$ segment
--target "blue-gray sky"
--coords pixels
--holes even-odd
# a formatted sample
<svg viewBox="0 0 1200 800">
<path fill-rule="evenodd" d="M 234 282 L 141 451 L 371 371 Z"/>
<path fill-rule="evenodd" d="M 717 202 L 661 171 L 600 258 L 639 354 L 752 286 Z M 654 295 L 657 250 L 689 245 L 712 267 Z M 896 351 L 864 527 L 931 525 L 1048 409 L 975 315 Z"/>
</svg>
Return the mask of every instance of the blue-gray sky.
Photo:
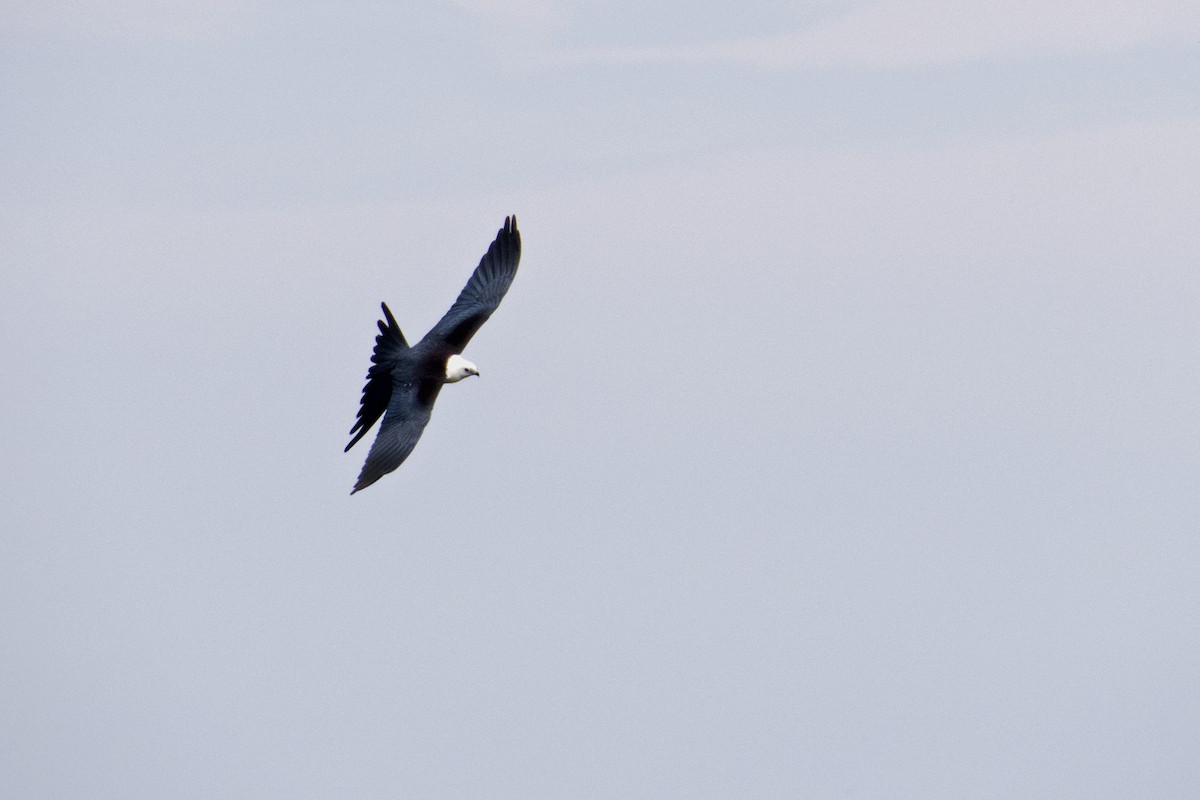
<svg viewBox="0 0 1200 800">
<path fill-rule="evenodd" d="M 37 2 L 0 5 L 0 440 L 0 627 L 0 796 L 27 798 L 843 798 L 1184 797 L 1200 793 L 1200 422 L 1200 225 L 1200 6 L 1169 0 L 747 3 L 515 2 Z M 414 455 L 395 473 L 350 499 L 365 447 L 344 455 L 382 299 L 414 340 L 446 310 L 508 212 L 520 217 L 525 259 L 507 300 L 466 351 L 484 376 L 447 388 Z"/>
</svg>

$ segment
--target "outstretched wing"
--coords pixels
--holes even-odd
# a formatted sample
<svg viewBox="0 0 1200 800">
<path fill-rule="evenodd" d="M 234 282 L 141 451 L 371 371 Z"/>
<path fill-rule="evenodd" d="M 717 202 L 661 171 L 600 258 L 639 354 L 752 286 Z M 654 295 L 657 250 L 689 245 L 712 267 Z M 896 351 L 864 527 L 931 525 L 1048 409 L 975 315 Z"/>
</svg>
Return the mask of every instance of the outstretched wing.
<svg viewBox="0 0 1200 800">
<path fill-rule="evenodd" d="M 408 345 L 398 325 L 386 303 L 380 303 L 386 320 L 378 321 L 379 330 L 371 359 L 372 365 L 367 372 L 367 382 L 364 387 L 356 422 L 349 432 L 353 437 L 344 449 L 345 453 L 366 434 L 388 407 L 392 392 L 392 371 L 400 356 L 408 349 Z"/>
<path fill-rule="evenodd" d="M 424 338 L 422 342 L 449 348 L 452 352 L 461 353 L 471 338 L 496 309 L 510 286 L 516 273 L 521 253 L 521 241 L 515 217 L 507 217 L 503 226 L 452 307 Z"/>
<path fill-rule="evenodd" d="M 397 468 L 409 455 L 415 447 L 430 418 L 434 401 L 441 388 L 442 383 L 435 381 L 400 381 L 392 388 L 383 421 L 351 494 L 363 489 Z"/>
</svg>

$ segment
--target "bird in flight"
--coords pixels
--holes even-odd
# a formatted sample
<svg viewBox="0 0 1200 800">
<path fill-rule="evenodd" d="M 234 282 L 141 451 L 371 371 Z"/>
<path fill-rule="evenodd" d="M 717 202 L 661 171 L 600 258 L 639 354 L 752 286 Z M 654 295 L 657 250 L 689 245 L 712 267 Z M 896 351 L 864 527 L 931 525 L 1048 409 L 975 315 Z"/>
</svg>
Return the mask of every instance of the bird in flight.
<svg viewBox="0 0 1200 800">
<path fill-rule="evenodd" d="M 521 241 L 515 216 L 507 219 L 449 311 L 416 345 L 410 347 L 386 303 L 381 303 L 384 319 L 378 322 L 379 329 L 357 417 L 346 452 L 363 437 L 382 416 L 383 420 L 351 494 L 360 491 L 399 467 L 415 447 L 431 416 L 433 405 L 443 385 L 479 374 L 478 367 L 460 355 L 468 342 L 499 305 L 514 280 L 521 254 Z"/>
</svg>

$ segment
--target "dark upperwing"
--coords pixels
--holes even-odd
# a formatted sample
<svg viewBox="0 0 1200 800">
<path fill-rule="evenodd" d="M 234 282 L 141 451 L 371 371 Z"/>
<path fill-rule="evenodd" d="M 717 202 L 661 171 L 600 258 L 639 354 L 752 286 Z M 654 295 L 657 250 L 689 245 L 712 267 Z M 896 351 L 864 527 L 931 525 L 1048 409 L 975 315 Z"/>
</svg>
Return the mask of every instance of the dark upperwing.
<svg viewBox="0 0 1200 800">
<path fill-rule="evenodd" d="M 521 254 L 521 241 L 515 216 L 507 217 L 505 222 L 469 280 L 452 306 L 419 343 L 437 349 L 447 348 L 454 353 L 461 353 L 472 337 L 497 308 L 511 285 L 516 273 Z"/>
<path fill-rule="evenodd" d="M 397 383 L 388 403 L 386 413 L 375 440 L 372 445 L 351 494 L 363 489 L 397 468 L 411 454 L 430 418 L 434 402 L 442 386 L 440 382 L 428 380 L 415 380 Z"/>
</svg>

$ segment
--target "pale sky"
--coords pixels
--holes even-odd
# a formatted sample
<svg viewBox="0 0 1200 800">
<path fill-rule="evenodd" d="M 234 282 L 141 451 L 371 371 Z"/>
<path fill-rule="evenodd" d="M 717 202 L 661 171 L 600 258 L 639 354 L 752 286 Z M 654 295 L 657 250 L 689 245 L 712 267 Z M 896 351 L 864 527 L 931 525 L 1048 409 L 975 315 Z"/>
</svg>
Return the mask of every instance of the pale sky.
<svg viewBox="0 0 1200 800">
<path fill-rule="evenodd" d="M 37 2 L 0 3 L 0 310 L 0 475 L 0 796 L 18 798 L 879 798 L 1174 798 L 1200 795 L 1200 346 L 1200 5 L 1172 0 L 746 3 L 518 2 Z M 401 469 L 350 498 L 370 438 L 345 455 L 382 300 L 414 341 L 442 316 L 508 213 L 520 218 L 525 256 L 508 298 L 465 351 L 483 375 L 445 388 L 421 443 Z"/>
</svg>

